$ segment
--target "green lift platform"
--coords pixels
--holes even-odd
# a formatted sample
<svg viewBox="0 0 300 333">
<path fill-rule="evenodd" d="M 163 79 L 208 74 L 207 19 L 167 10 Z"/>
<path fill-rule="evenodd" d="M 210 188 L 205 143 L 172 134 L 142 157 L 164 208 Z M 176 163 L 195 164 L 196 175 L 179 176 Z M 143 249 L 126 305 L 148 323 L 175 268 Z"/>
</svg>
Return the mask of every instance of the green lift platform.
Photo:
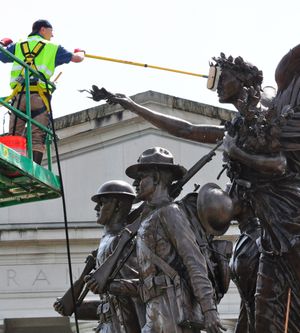
<svg viewBox="0 0 300 333">
<path fill-rule="evenodd" d="M 51 144 L 55 138 L 52 130 L 42 125 L 31 118 L 30 105 L 30 92 L 27 88 L 30 84 L 30 76 L 37 77 L 45 82 L 45 79 L 36 71 L 24 62 L 17 58 L 0 45 L 0 52 L 4 53 L 9 57 L 24 67 L 26 103 L 26 113 L 22 112 L 11 105 L 6 99 L 6 97 L 0 98 L 0 104 L 16 114 L 17 116 L 26 121 L 26 134 L 27 152 L 26 156 L 21 154 L 9 146 L 0 143 L 0 207 L 15 205 L 23 203 L 45 200 L 61 197 L 62 193 L 60 177 L 54 174 L 52 170 Z M 46 146 L 47 168 L 37 164 L 33 160 L 31 128 L 33 123 L 46 133 Z M 56 88 L 52 82 L 47 82 L 52 91 Z"/>
</svg>

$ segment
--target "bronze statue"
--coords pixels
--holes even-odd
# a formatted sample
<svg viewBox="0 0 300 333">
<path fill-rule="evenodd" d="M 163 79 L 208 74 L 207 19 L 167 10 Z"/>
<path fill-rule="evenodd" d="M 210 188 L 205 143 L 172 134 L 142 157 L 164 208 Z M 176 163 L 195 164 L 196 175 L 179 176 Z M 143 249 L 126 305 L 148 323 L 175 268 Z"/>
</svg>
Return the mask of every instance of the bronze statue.
<svg viewBox="0 0 300 333">
<path fill-rule="evenodd" d="M 282 59 L 276 70 L 276 79 L 278 86 L 278 92 L 267 109 L 262 108 L 256 103 L 249 103 L 254 95 L 251 87 L 244 91 L 244 97 L 239 100 L 239 115 L 229 128 L 224 143 L 229 176 L 241 188 L 240 183 L 244 188 L 241 198 L 245 197 L 250 204 L 255 216 L 259 218 L 262 230 L 260 245 L 260 257 L 256 290 L 255 313 L 255 326 L 256 332 L 298 332 L 300 327 L 299 286 L 300 277 L 299 262 L 299 245 L 298 237 L 300 230 L 300 208 L 298 203 L 300 196 L 299 154 L 297 141 L 299 136 L 297 132 L 298 121 L 297 106 L 299 102 L 299 76 L 297 66 L 299 62 L 300 46 L 297 46 Z M 237 71 L 246 66 L 242 60 L 235 65 L 235 61 L 222 57 L 216 60 L 216 64 L 226 69 L 234 77 Z"/>
<path fill-rule="evenodd" d="M 96 194 L 92 196 L 92 200 L 97 203 L 95 209 L 97 212 L 97 223 L 104 226 L 104 233 L 100 241 L 95 260 L 96 262 L 95 268 L 99 267 L 114 250 L 119 238 L 120 232 L 126 227 L 127 217 L 130 211 L 135 194 L 133 188 L 126 182 L 119 180 L 114 180 L 103 183 L 99 188 Z M 77 315 L 78 319 L 98 319 L 99 321 L 95 332 L 104 333 L 139 333 L 144 322 L 144 313 L 143 304 L 136 298 L 125 297 L 120 296 L 116 297 L 106 291 L 99 293 L 96 289 L 95 293 L 100 295 L 100 301 L 85 301 L 79 296 L 80 301 L 76 308 Z M 129 258 L 119 271 L 116 277 L 129 278 L 138 278 L 137 272 L 135 268 L 136 263 L 134 257 L 129 252 Z M 73 308 L 72 299 L 63 297 L 54 303 L 55 310 L 62 315 L 71 315 L 70 311 L 66 310 L 71 306 Z M 91 272 L 84 270 L 81 276 L 85 277 Z"/>
<path fill-rule="evenodd" d="M 277 96 L 263 99 L 261 95 L 262 72 L 239 57 L 235 58 L 231 57 L 226 58 L 224 54 L 214 60 L 210 77 L 209 88 L 217 88 L 220 103 L 232 103 L 239 111 L 236 118 L 225 127 L 192 124 L 183 120 L 156 112 L 139 105 L 126 96 L 120 94 L 107 96 L 108 102 L 117 103 L 143 117 L 156 126 L 174 135 L 195 141 L 211 143 L 218 141 L 224 136 L 224 160 L 232 185 L 232 195 L 236 195 L 242 207 L 247 201 L 250 203 L 249 218 L 259 219 L 262 231 L 257 285 L 256 290 L 255 319 L 255 329 L 257 333 L 266 332 L 298 332 L 300 328 L 300 259 L 300 224 L 299 215 L 300 182 L 299 167 L 300 163 L 299 148 L 299 127 L 300 81 L 299 77 L 300 65 L 300 44 L 284 56 L 277 67 L 275 76 L 278 87 Z M 253 251 L 253 261 L 258 254 L 255 247 L 251 246 Z M 251 223 L 255 233 L 256 223 Z M 97 90 L 93 89 L 92 94 L 97 95 Z"/>
<path fill-rule="evenodd" d="M 127 168 L 126 173 L 129 177 L 133 178 L 137 193 L 137 198 L 145 202 L 140 218 L 141 222 L 136 238 L 136 248 L 139 276 L 139 281 L 120 281 L 114 280 L 109 287 L 109 291 L 116 294 L 129 293 L 138 293 L 146 306 L 146 322 L 142 329 L 142 333 L 159 332 L 198 332 L 205 327 L 208 333 L 220 332 L 223 327 L 220 322 L 216 308 L 214 292 L 208 276 L 206 261 L 196 241 L 195 235 L 191 228 L 190 223 L 180 206 L 172 202 L 169 192 L 169 188 L 174 181 L 182 178 L 186 171 L 183 167 L 174 164 L 173 157 L 170 152 L 163 148 L 155 147 L 147 150 L 141 155 L 137 163 Z"/>
</svg>

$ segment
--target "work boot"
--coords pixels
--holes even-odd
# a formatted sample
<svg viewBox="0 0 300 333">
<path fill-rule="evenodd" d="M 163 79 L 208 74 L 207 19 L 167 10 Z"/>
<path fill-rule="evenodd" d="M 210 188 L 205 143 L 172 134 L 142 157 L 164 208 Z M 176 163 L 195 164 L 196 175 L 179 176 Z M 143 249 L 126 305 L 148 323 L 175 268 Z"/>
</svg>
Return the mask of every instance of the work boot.
<svg viewBox="0 0 300 333">
<path fill-rule="evenodd" d="M 38 164 L 40 165 L 42 161 L 43 157 L 43 153 L 39 151 L 33 151 L 33 161 Z"/>
</svg>

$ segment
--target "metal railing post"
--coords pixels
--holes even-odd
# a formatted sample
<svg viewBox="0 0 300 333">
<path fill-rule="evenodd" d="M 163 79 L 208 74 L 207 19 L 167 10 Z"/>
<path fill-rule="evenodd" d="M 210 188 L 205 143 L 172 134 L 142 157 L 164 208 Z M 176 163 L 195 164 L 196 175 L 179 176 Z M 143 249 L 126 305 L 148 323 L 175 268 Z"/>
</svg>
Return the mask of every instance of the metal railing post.
<svg viewBox="0 0 300 333">
<path fill-rule="evenodd" d="M 26 129 L 27 143 L 27 155 L 32 161 L 33 156 L 32 147 L 32 132 L 31 113 L 30 93 L 30 89 L 27 89 L 30 85 L 29 71 L 28 68 L 25 68 L 25 86 L 26 106 L 26 114 L 28 117 L 27 122 L 26 120 L 27 131 Z"/>
</svg>

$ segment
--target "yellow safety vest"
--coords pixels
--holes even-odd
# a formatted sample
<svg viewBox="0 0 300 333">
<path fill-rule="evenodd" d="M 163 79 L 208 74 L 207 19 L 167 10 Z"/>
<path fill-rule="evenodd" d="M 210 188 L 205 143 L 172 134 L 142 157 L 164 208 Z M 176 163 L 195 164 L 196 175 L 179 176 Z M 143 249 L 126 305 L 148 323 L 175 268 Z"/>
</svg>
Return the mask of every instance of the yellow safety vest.
<svg viewBox="0 0 300 333">
<path fill-rule="evenodd" d="M 34 57 L 34 63 L 36 67 L 37 71 L 38 71 L 45 75 L 46 79 L 49 80 L 54 73 L 55 67 L 55 59 L 58 48 L 58 46 L 44 39 L 38 35 L 34 35 L 29 37 L 27 41 L 29 48 L 29 52 L 34 50 L 34 49 L 39 42 L 46 44 L 38 55 Z M 17 81 L 16 83 L 18 77 L 21 73 L 23 68 L 21 65 L 14 61 L 11 73 L 11 80 L 10 84 L 12 88 L 15 88 Z M 22 50 L 21 46 L 22 42 L 17 42 L 15 48 L 15 56 L 22 60 L 26 63 L 25 55 Z M 39 85 L 45 89 L 45 83 L 40 80 Z"/>
<path fill-rule="evenodd" d="M 58 46 L 44 39 L 40 35 L 29 36 L 28 41 L 15 43 L 15 56 L 25 62 L 35 70 L 43 74 L 46 79 L 50 80 L 55 70 L 55 60 Z M 10 84 L 13 91 L 11 95 L 5 100 L 11 100 L 15 95 L 24 90 L 24 67 L 15 61 L 13 64 L 11 72 L 11 79 Z M 33 76 L 31 76 L 31 81 L 34 81 L 34 84 L 30 84 L 30 92 L 38 92 L 45 104 L 48 110 L 50 109 L 48 100 L 45 95 L 46 90 L 46 85 L 44 81 Z M 51 92 L 51 85 L 50 88 L 50 92 Z"/>
</svg>

